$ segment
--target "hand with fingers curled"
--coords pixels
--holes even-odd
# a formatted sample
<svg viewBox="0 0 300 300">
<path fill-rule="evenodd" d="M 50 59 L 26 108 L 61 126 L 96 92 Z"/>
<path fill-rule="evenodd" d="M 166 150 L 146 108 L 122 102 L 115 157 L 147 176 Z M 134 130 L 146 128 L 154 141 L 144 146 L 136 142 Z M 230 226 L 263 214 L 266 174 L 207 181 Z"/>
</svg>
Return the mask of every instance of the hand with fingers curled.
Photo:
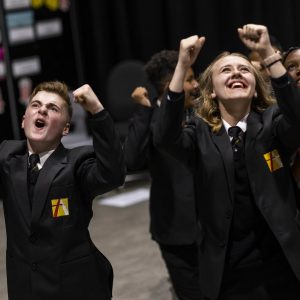
<svg viewBox="0 0 300 300">
<path fill-rule="evenodd" d="M 84 109 L 92 114 L 95 114 L 103 110 L 104 108 L 102 104 L 97 96 L 94 92 L 92 88 L 87 84 L 85 84 L 80 87 L 74 91 L 73 90 L 74 102 L 75 102 L 81 105 Z"/>
<path fill-rule="evenodd" d="M 180 92 L 183 90 L 183 86 L 184 78 L 189 68 L 193 65 L 197 58 L 199 53 L 203 46 L 205 42 L 205 37 L 203 36 L 199 37 L 198 35 L 194 35 L 187 38 L 181 40 L 180 45 L 178 61 L 171 81 L 169 85 L 169 89 L 174 92 Z"/>
<path fill-rule="evenodd" d="M 143 87 L 140 86 L 135 88 L 131 95 L 132 100 L 133 98 L 134 103 L 147 107 L 152 107 L 151 102 L 149 98 L 148 90 L 144 87 Z"/>
<path fill-rule="evenodd" d="M 187 38 L 181 40 L 180 44 L 179 57 L 179 63 L 187 68 L 188 68 L 193 65 L 193 64 L 197 58 L 199 53 L 203 46 L 205 42 L 205 37 L 199 37 L 198 35 L 194 35 Z"/>
<path fill-rule="evenodd" d="M 259 54 L 263 59 L 272 55 L 276 52 L 275 51 L 271 44 L 269 35 L 267 27 L 263 25 L 253 24 L 248 24 L 241 27 L 243 28 L 238 28 L 238 33 L 241 40 L 248 49 L 253 51 L 257 51 Z"/>
</svg>

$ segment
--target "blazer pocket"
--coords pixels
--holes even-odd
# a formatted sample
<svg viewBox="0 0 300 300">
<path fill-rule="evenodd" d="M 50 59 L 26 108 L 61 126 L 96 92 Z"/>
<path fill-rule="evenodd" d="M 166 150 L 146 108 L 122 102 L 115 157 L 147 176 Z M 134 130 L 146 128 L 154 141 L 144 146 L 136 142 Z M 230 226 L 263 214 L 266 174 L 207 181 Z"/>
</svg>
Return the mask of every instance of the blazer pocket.
<svg viewBox="0 0 300 300">
<path fill-rule="evenodd" d="M 60 267 L 61 273 L 60 271 L 61 279 L 60 279 L 62 290 L 62 299 L 82 300 L 83 299 L 87 300 L 102 299 L 111 299 L 112 293 L 112 267 L 107 259 L 97 251 L 95 253 L 85 256 L 77 258 L 67 262 L 61 263 Z"/>
<path fill-rule="evenodd" d="M 73 193 L 74 185 L 60 186 L 54 185 L 56 186 L 51 186 L 50 190 L 48 194 L 47 203 L 48 210 L 46 211 L 47 215 L 47 218 L 51 218 L 52 222 L 63 227 L 71 227 L 73 224 L 73 217 L 77 215 L 75 211 L 76 207 L 74 201 Z"/>
</svg>

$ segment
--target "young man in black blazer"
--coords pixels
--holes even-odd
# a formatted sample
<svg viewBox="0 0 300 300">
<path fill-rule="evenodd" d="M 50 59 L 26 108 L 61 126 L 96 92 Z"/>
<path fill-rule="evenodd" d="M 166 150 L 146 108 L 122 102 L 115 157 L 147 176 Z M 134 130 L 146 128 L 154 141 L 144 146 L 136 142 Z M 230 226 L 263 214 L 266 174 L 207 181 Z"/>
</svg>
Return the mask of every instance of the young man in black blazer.
<svg viewBox="0 0 300 300">
<path fill-rule="evenodd" d="M 108 191 L 122 184 L 124 179 L 124 166 L 122 149 L 111 118 L 89 85 L 84 85 L 73 92 L 75 102 L 79 103 L 90 114 L 89 123 L 93 138 L 93 147 L 89 146 L 67 149 L 61 144 L 61 138 L 68 133 L 72 112 L 67 86 L 63 82 L 54 81 L 41 83 L 34 89 L 23 118 L 22 124 L 27 140 L 3 141 L 0 146 L 0 181 L 3 198 L 7 237 L 7 261 L 6 259 L 8 292 L 10 300 L 86 299 L 91 300 L 109 300 L 112 296 L 113 271 L 109 262 L 93 243 L 90 237 L 88 228 L 92 215 L 92 201 L 95 196 Z M 32 156 L 36 158 L 35 166 L 28 166 Z"/>
</svg>

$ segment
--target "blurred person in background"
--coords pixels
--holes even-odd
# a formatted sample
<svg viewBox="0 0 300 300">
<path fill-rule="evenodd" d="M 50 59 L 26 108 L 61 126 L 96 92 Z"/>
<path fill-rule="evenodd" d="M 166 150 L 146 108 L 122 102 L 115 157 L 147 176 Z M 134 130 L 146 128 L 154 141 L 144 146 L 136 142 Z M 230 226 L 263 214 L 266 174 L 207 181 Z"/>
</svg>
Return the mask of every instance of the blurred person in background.
<svg viewBox="0 0 300 300">
<path fill-rule="evenodd" d="M 283 58 L 283 63 L 289 74 L 295 81 L 298 87 L 300 88 L 300 47 L 292 47 L 285 52 L 284 51 Z M 296 182 L 299 189 L 300 189 L 300 148 L 299 148 L 296 153 L 292 167 L 292 171 Z"/>
<path fill-rule="evenodd" d="M 150 172 L 151 179 L 150 198 L 150 230 L 153 240 L 157 242 L 168 271 L 177 298 L 181 300 L 202 300 L 199 284 L 197 246 L 198 226 L 196 220 L 195 193 L 193 175 L 183 164 L 164 152 L 158 150 L 153 144 L 153 130 L 164 94 L 175 69 L 178 58 L 178 51 L 164 50 L 153 55 L 146 65 L 145 70 L 150 82 L 154 87 L 158 96 L 151 100 L 145 87 L 137 87 L 132 94 L 133 101 L 137 104 L 136 110 L 130 123 L 128 135 L 124 145 L 126 165 L 130 171 L 148 167 Z M 188 121 L 193 114 L 199 93 L 198 82 L 195 77 L 193 69 L 189 68 L 184 79 L 185 104 L 181 120 L 182 127 Z"/>
</svg>

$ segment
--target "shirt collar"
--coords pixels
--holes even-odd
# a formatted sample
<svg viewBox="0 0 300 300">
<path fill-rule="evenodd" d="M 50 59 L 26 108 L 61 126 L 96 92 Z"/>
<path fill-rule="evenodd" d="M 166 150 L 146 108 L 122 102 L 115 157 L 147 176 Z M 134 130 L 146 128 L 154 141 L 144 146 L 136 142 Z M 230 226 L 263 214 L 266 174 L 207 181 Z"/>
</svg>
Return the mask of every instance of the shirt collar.
<svg viewBox="0 0 300 300">
<path fill-rule="evenodd" d="M 40 161 L 37 165 L 39 170 L 40 169 L 41 169 L 46 161 L 49 157 L 54 151 L 55 150 L 49 150 L 51 151 L 46 151 L 39 154 Z M 29 150 L 29 157 L 32 153 L 31 150 L 30 152 Z"/>
<path fill-rule="evenodd" d="M 236 125 L 237 126 L 241 128 L 243 132 L 246 132 L 247 128 L 247 119 L 249 115 L 249 113 L 243 117 Z M 231 126 L 232 127 L 229 123 L 222 118 L 222 121 L 224 126 L 227 133 L 228 135 L 228 130 Z"/>
</svg>

